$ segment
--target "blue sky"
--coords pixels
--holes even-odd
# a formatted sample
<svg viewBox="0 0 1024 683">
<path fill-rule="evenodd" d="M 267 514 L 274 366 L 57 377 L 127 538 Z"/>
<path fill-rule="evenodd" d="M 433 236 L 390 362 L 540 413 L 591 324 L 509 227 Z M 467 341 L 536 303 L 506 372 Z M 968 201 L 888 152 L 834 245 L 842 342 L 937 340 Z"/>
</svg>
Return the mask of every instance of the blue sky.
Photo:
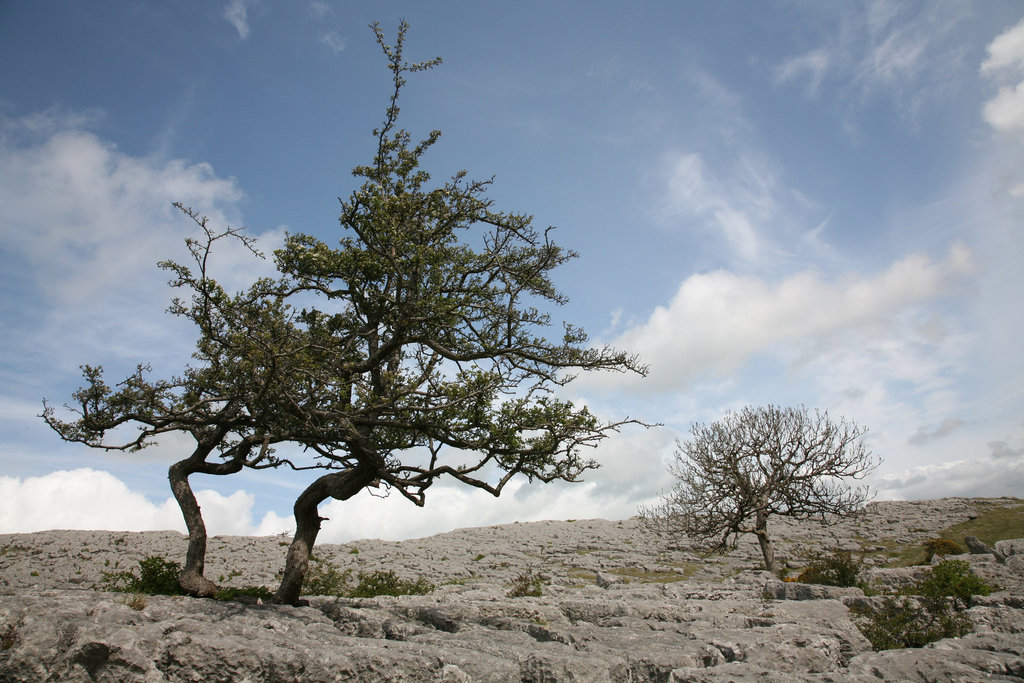
<svg viewBox="0 0 1024 683">
<path fill-rule="evenodd" d="M 403 17 L 411 26 L 405 50 L 413 61 L 442 56 L 442 67 L 411 77 L 402 99 L 402 125 L 418 137 L 437 127 L 445 133 L 425 162 L 439 182 L 459 170 L 496 179 L 490 194 L 499 209 L 529 213 L 581 256 L 555 275 L 571 303 L 557 312 L 602 341 L 639 353 L 651 367 L 650 377 L 583 376 L 566 393 L 610 418 L 628 414 L 665 426 L 611 437 L 593 455 L 604 465 L 581 485 L 515 486 L 498 499 L 454 486 L 434 486 L 423 511 L 396 496 L 326 504 L 323 540 L 414 537 L 457 527 L 546 518 L 627 517 L 671 484 L 665 466 L 694 421 L 710 421 L 747 404 L 806 404 L 870 427 L 869 447 L 885 461 L 871 481 L 881 498 L 1019 494 L 1024 488 L 1024 313 L 1024 234 L 1024 13 L 1018 1 L 948 2 L 297 2 L 233 1 L 173 3 L 3 3 L 0 10 L 0 170 L 0 532 L 58 528 L 184 528 L 166 485 L 166 465 L 188 452 L 187 440 L 171 438 L 137 455 L 112 455 L 64 444 L 37 418 L 43 397 L 59 404 L 78 386 L 81 363 L 102 364 L 113 379 L 148 361 L 158 376 L 177 372 L 189 358 L 192 330 L 163 313 L 171 296 L 157 260 L 182 257 L 190 223 L 170 206 L 181 200 L 223 225 L 246 226 L 269 253 L 288 231 L 337 236 L 338 200 L 356 187 L 349 169 L 368 160 L 389 93 L 389 76 L 367 24 L 379 20 L 389 36 Z M 194 479 L 213 533 L 275 533 L 289 530 L 291 502 L 310 476 L 261 472 Z M 227 249 L 215 264 L 221 281 L 238 288 L 272 267 Z"/>
</svg>

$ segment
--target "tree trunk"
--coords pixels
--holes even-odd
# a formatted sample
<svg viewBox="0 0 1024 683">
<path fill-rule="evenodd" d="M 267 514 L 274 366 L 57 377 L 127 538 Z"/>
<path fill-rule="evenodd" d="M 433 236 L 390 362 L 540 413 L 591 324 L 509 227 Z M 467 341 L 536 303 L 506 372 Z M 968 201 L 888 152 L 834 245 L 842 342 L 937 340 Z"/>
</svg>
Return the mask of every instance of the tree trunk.
<svg viewBox="0 0 1024 683">
<path fill-rule="evenodd" d="M 275 598 L 276 602 L 298 606 L 302 586 L 308 567 L 310 555 L 324 519 L 319 516 L 317 506 L 327 499 L 347 500 L 358 493 L 376 478 L 375 469 L 361 465 L 355 468 L 323 475 L 306 488 L 296 501 L 294 508 L 296 532 L 288 552 L 283 577 Z"/>
<path fill-rule="evenodd" d="M 179 577 L 179 585 L 186 594 L 198 597 L 213 597 L 217 591 L 216 585 L 204 577 L 205 557 L 207 546 L 207 532 L 200 507 L 188 479 L 191 474 L 198 473 L 217 475 L 232 474 L 241 470 L 252 444 L 246 441 L 235 449 L 233 457 L 222 463 L 208 463 L 206 459 L 223 437 L 223 432 L 219 432 L 212 439 L 201 441 L 191 456 L 170 466 L 168 476 L 172 491 L 181 509 L 188 533 L 189 540 L 185 565 Z"/>
<path fill-rule="evenodd" d="M 207 533 L 200 507 L 187 478 L 194 470 L 194 456 L 172 464 L 169 469 L 168 476 L 172 491 L 181 509 L 188 532 L 188 547 L 185 565 L 179 578 L 179 585 L 186 594 L 202 597 L 212 597 L 217 591 L 216 585 L 203 576 L 207 541 Z"/>
<path fill-rule="evenodd" d="M 767 531 L 767 513 L 763 511 L 758 511 L 756 517 L 755 534 L 758 540 L 763 557 L 766 569 L 773 573 L 777 573 L 777 565 L 773 545 Z"/>
</svg>

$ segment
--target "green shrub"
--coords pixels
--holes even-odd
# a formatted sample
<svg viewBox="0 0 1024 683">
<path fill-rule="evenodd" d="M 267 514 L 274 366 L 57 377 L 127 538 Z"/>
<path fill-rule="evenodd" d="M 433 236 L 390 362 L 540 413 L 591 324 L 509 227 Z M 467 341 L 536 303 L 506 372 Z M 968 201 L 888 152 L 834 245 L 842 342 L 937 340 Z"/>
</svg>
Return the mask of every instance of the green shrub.
<svg viewBox="0 0 1024 683">
<path fill-rule="evenodd" d="M 392 571 L 377 571 L 369 573 L 360 572 L 356 578 L 356 585 L 352 586 L 352 569 L 346 569 L 342 571 L 326 561 L 314 559 L 307 572 L 303 585 L 303 595 L 331 595 L 343 597 L 364 598 L 381 596 L 418 595 L 429 593 L 435 589 L 434 585 L 422 577 L 412 581 L 401 579 Z"/>
<path fill-rule="evenodd" d="M 534 574 L 532 568 L 527 568 L 526 570 L 513 579 L 511 588 L 506 596 L 513 598 L 526 597 L 541 597 L 544 583 L 543 579 L 538 575 Z"/>
<path fill-rule="evenodd" d="M 918 582 L 915 588 L 915 593 L 929 599 L 946 599 L 951 598 L 959 602 L 964 609 L 969 605 L 970 597 L 974 595 L 989 595 L 993 589 L 974 574 L 968 562 L 960 560 L 945 560 L 935 566 L 927 577 Z"/>
<path fill-rule="evenodd" d="M 132 571 L 125 571 L 113 573 L 104 572 L 102 583 L 107 590 L 129 593 L 175 595 L 182 594 L 178 581 L 181 570 L 177 562 L 166 560 L 159 556 L 150 556 L 139 561 L 139 575 Z"/>
<path fill-rule="evenodd" d="M 303 582 L 302 593 L 308 595 L 323 595 L 346 596 L 350 589 L 349 582 L 351 578 L 352 570 L 348 569 L 341 571 L 330 563 L 314 557 L 309 566 Z"/>
<path fill-rule="evenodd" d="M 959 544 L 952 540 L 944 538 L 936 538 L 928 541 L 923 545 L 926 553 L 924 564 L 929 564 L 936 555 L 941 556 L 962 554 L 966 552 Z"/>
<path fill-rule="evenodd" d="M 422 577 L 413 582 L 399 578 L 393 571 L 376 571 L 368 574 L 361 573 L 358 575 L 359 583 L 348 593 L 348 597 L 374 597 L 384 595 L 392 596 L 407 595 L 422 595 L 433 591 L 435 586 Z"/>
<path fill-rule="evenodd" d="M 878 608 L 852 606 L 851 610 L 857 618 L 857 627 L 870 642 L 874 650 L 881 650 L 922 647 L 932 642 L 945 638 L 962 636 L 969 632 L 973 625 L 964 611 L 947 607 L 936 609 L 939 605 L 928 606 L 907 596 L 886 597 Z"/>
<path fill-rule="evenodd" d="M 975 575 L 966 561 L 943 561 L 934 567 L 929 575 L 918 581 L 906 594 L 884 598 L 879 607 L 852 606 L 858 627 L 876 650 L 919 647 L 943 638 L 964 636 L 974 626 L 966 613 L 971 595 L 988 595 L 992 589 Z"/>
<path fill-rule="evenodd" d="M 855 560 L 849 551 L 836 551 L 831 554 L 814 560 L 796 579 L 802 583 L 817 584 L 844 587 L 858 586 L 859 576 L 863 567 L 861 560 Z"/>
</svg>

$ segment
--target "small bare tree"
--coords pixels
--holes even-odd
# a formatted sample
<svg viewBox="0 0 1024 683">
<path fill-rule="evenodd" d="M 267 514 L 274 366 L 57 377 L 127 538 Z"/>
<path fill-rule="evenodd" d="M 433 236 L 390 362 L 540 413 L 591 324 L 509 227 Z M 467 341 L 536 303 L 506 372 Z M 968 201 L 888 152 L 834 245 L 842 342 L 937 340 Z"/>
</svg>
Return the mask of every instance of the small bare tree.
<svg viewBox="0 0 1024 683">
<path fill-rule="evenodd" d="M 769 407 L 748 407 L 711 424 L 694 424 L 690 440 L 679 444 L 670 471 L 678 480 L 674 488 L 664 496 L 660 505 L 640 509 L 641 523 L 645 528 L 675 536 L 683 536 L 704 546 L 710 552 L 735 547 L 740 534 L 751 533 L 757 537 L 767 570 L 777 571 L 774 548 L 766 526 L 771 515 L 816 519 L 828 525 L 831 516 L 852 514 L 871 498 L 868 487 L 849 488 L 842 479 L 862 479 L 878 465 L 861 439 L 867 430 L 843 419 L 833 422 L 826 412 L 809 413 L 806 408 Z"/>
</svg>

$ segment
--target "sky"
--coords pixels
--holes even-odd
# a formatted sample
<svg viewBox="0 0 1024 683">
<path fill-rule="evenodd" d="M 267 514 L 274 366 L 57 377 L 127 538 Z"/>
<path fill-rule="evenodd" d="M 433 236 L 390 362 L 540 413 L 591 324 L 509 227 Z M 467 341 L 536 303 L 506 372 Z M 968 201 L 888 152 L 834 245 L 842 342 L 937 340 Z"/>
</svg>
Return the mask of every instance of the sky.
<svg viewBox="0 0 1024 683">
<path fill-rule="evenodd" d="M 102 365 L 113 380 L 145 362 L 157 378 L 176 374 L 189 362 L 195 330 L 165 312 L 172 295 L 158 260 L 185 258 L 184 241 L 196 227 L 170 205 L 182 201 L 220 226 L 245 227 L 267 254 L 290 232 L 338 240 L 339 201 L 358 186 L 349 170 L 370 160 L 389 94 L 389 74 L 368 25 L 378 20 L 389 37 L 406 19 L 408 60 L 444 59 L 441 67 L 408 77 L 399 123 L 417 138 L 443 130 L 424 162 L 438 184 L 463 168 L 474 178 L 491 178 L 495 209 L 527 213 L 580 257 L 553 273 L 570 302 L 555 312 L 605 343 L 639 354 L 650 367 L 649 377 L 586 373 L 564 392 L 606 418 L 634 417 L 661 426 L 624 429 L 590 453 L 602 466 L 576 484 L 513 482 L 499 499 L 449 482 L 434 485 L 422 510 L 397 495 L 326 502 L 320 541 L 414 538 L 461 527 L 543 519 L 628 518 L 673 484 L 666 467 L 695 422 L 711 422 L 747 405 L 805 405 L 869 428 L 865 444 L 883 461 L 869 481 L 879 499 L 1020 495 L 1024 488 L 1024 229 L 1024 10 L 1018 0 L 813 2 L 534 1 L 510 2 L 230 1 L 0 3 L 0 307 L 0 533 L 50 529 L 185 529 L 166 480 L 167 465 L 191 453 L 187 436 L 172 436 L 137 454 L 107 453 L 64 443 L 39 418 L 44 398 L 60 407 L 81 383 L 80 364 Z M 229 477 L 193 476 L 211 534 L 277 534 L 292 530 L 291 505 L 312 474 L 247 470 Z M 217 252 L 214 271 L 233 290 L 274 269 L 238 247 Z"/>
</svg>

